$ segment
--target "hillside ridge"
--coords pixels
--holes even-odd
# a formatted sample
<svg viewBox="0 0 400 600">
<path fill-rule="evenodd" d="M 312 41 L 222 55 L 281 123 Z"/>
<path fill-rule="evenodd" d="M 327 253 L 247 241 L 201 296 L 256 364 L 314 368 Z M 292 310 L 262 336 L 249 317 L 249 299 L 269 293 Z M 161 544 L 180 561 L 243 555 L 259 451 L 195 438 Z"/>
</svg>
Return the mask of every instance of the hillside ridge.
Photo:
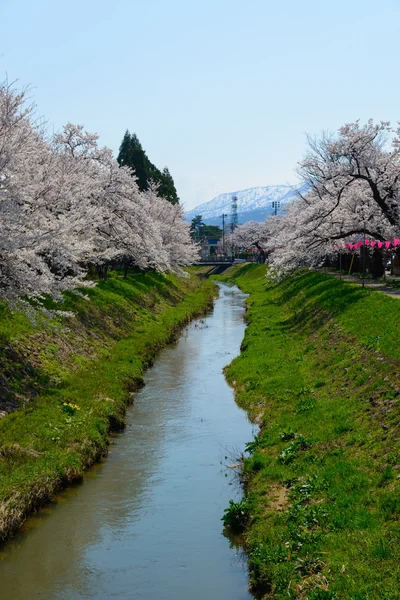
<svg viewBox="0 0 400 600">
<path fill-rule="evenodd" d="M 244 223 L 250 220 L 261 222 L 268 216 L 274 214 L 273 202 L 280 202 L 280 210 L 289 202 L 296 198 L 297 191 L 303 191 L 304 186 L 300 186 L 282 185 L 257 186 L 232 192 L 220 194 L 211 200 L 201 204 L 186 212 L 186 219 L 190 221 L 197 215 L 201 214 L 205 223 L 212 225 L 219 224 L 223 213 L 230 215 L 233 195 L 237 197 L 239 223 Z"/>
</svg>

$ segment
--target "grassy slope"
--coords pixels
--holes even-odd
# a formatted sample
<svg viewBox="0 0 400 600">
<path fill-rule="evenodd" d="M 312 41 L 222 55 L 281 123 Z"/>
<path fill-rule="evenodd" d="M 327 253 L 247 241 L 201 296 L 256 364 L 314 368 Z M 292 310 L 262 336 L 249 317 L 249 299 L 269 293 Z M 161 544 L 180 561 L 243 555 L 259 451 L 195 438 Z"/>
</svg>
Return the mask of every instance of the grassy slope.
<svg viewBox="0 0 400 600">
<path fill-rule="evenodd" d="M 62 328 L 46 329 L 41 323 L 34 327 L 21 315 L 11 315 L 5 305 L 1 306 L 0 337 L 3 346 L 0 354 L 2 395 L 13 403 L 19 402 L 22 408 L 0 420 L 0 539 L 8 537 L 23 521 L 25 514 L 47 501 L 60 487 L 82 476 L 83 470 L 101 456 L 106 448 L 111 430 L 123 427 L 125 409 L 142 379 L 143 370 L 151 361 L 158 349 L 172 339 L 177 330 L 194 316 L 203 312 L 211 305 L 214 291 L 211 283 L 192 276 L 184 281 L 172 276 L 164 277 L 154 272 L 123 279 L 116 276 L 87 291 L 90 301 L 69 295 L 63 308 L 74 309 L 76 317 L 67 319 Z"/>
<path fill-rule="evenodd" d="M 250 295 L 247 327 L 242 354 L 227 368 L 227 378 L 236 388 L 237 400 L 261 426 L 260 438 L 249 448 L 243 471 L 250 516 L 246 537 L 252 586 L 258 597 L 270 598 L 378 600 L 400 598 L 400 458 L 399 454 L 400 380 L 400 301 L 321 274 L 308 272 L 276 284 L 266 284 L 264 266 L 245 265 L 232 268 L 223 278 L 236 283 Z"/>
</svg>

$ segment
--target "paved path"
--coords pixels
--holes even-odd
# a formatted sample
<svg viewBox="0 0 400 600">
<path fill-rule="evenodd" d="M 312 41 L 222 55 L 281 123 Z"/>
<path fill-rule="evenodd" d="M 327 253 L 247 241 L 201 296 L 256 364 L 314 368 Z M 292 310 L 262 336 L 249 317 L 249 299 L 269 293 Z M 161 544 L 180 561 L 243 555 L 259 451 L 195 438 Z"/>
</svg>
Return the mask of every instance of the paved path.
<svg viewBox="0 0 400 600">
<path fill-rule="evenodd" d="M 365 286 L 372 290 L 379 291 L 389 296 L 400 299 L 400 287 L 398 288 L 390 287 L 389 282 L 392 281 L 398 283 L 400 286 L 400 276 L 388 275 L 386 282 L 367 279 L 365 279 Z M 343 274 L 342 273 L 341 280 L 357 284 L 362 285 L 362 280 L 359 276 Z M 323 269 L 319 269 L 320 271 L 340 279 L 340 274 L 336 271 L 324 271 Z"/>
</svg>

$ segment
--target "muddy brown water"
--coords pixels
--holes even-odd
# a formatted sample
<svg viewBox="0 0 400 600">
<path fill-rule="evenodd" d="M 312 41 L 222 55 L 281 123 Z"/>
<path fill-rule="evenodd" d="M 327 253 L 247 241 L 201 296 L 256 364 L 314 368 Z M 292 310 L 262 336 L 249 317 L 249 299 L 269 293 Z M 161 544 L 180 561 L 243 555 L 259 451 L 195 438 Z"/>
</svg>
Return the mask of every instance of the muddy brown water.
<svg viewBox="0 0 400 600">
<path fill-rule="evenodd" d="M 134 405 L 129 409 L 126 430 L 114 437 L 108 457 L 85 476 L 83 483 L 64 491 L 54 503 L 27 521 L 23 532 L 2 548 L 0 559 L 0 600 L 76 600 L 80 599 L 201 600 L 249 600 L 246 564 L 242 553 L 223 535 L 222 514 L 230 499 L 238 499 L 242 492 L 227 464 L 233 463 L 255 432 L 245 415 L 235 404 L 232 391 L 225 381 L 221 369 L 238 355 L 244 332 L 244 294 L 236 288 L 220 284 L 220 295 L 211 314 L 186 328 L 178 342 L 165 348 L 145 376 L 145 386 L 135 397 Z"/>
</svg>

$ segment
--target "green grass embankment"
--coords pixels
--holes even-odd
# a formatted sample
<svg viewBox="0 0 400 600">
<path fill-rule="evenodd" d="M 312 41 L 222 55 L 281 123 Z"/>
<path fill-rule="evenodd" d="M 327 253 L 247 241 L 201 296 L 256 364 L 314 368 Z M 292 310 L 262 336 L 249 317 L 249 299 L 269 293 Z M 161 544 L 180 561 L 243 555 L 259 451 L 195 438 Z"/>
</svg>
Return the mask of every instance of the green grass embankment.
<svg viewBox="0 0 400 600">
<path fill-rule="evenodd" d="M 275 284 L 265 281 L 266 266 L 242 265 L 231 268 L 221 279 L 235 283 L 249 294 L 246 331 L 241 354 L 226 370 L 227 379 L 235 388 L 237 401 L 261 427 L 260 436 L 248 445 L 242 473 L 246 495 L 240 506 L 232 506 L 227 518 L 248 520 L 244 536 L 248 553 L 251 584 L 257 598 L 312 600 L 330 599 L 387 600 L 400 597 L 400 301 L 320 273 L 306 272 Z"/>
<path fill-rule="evenodd" d="M 183 280 L 171 275 L 165 277 L 152 272 L 123 279 L 115 275 L 91 289 L 83 290 L 89 299 L 67 294 L 62 310 L 74 310 L 75 316 L 57 323 L 32 325 L 25 316 L 11 314 L 6 305 L 1 305 L 0 334 L 0 398 L 11 406 L 19 403 L 20 409 L 0 419 L 0 540 L 9 537 L 21 524 L 27 514 L 49 500 L 57 490 L 81 477 L 85 469 L 105 453 L 111 431 L 123 428 L 126 408 L 132 398 L 132 393 L 141 385 L 143 372 L 160 348 L 173 339 L 177 332 L 193 317 L 211 308 L 214 288 L 210 281 L 197 279 L 192 268 L 191 277 Z"/>
</svg>

